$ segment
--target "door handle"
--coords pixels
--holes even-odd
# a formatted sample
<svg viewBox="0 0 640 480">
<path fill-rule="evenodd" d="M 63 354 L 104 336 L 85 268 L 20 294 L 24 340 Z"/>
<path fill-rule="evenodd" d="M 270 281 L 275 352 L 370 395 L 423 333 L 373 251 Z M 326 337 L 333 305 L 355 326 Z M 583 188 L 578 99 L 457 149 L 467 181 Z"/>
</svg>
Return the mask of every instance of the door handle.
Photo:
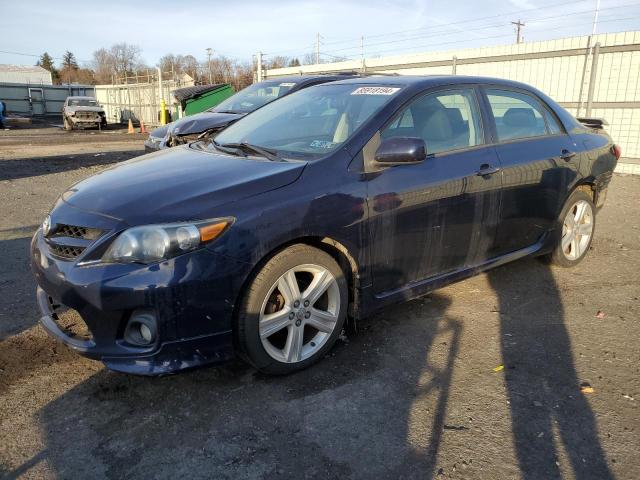
<svg viewBox="0 0 640 480">
<path fill-rule="evenodd" d="M 498 167 L 493 167 L 488 164 L 484 164 L 479 168 L 481 169 L 476 172 L 476 175 L 481 176 L 489 176 L 494 174 L 500 172 L 501 169 Z"/>
<path fill-rule="evenodd" d="M 567 149 L 563 149 L 561 152 L 560 158 L 566 161 L 568 161 L 575 157 L 576 153 L 571 151 Z"/>
</svg>

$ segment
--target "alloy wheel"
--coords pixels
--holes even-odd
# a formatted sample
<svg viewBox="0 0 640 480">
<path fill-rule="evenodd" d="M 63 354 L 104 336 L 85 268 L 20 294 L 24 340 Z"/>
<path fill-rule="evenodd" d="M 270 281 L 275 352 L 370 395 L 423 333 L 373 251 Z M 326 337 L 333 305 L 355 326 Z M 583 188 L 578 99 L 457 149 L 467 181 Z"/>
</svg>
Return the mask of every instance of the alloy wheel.
<svg viewBox="0 0 640 480">
<path fill-rule="evenodd" d="M 590 204 L 584 200 L 578 200 L 568 211 L 563 223 L 561 246 L 564 256 L 569 260 L 573 261 L 578 259 L 583 255 L 589 244 L 593 233 L 593 212 Z"/>
<path fill-rule="evenodd" d="M 268 354 L 275 360 L 285 363 L 295 363 L 305 360 L 321 349 L 335 330 L 340 314 L 340 293 L 336 279 L 330 271 L 320 265 L 306 264 L 294 267 L 280 276 L 270 289 L 262 305 L 259 318 L 259 333 L 262 344 Z"/>
</svg>

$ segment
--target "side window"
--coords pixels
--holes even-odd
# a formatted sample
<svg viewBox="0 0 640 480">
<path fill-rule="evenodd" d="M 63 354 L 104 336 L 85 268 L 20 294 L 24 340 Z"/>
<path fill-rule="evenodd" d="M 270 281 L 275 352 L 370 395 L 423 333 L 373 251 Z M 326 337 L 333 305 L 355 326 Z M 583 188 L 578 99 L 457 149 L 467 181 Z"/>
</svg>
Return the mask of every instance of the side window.
<svg viewBox="0 0 640 480">
<path fill-rule="evenodd" d="M 425 139 L 428 154 L 433 154 L 475 146 L 483 143 L 478 109 L 475 94 L 472 89 L 457 89 L 431 93 L 419 97 L 397 115 L 393 122 L 384 129 L 381 133 L 382 138 L 405 137 L 415 137 Z"/>
<path fill-rule="evenodd" d="M 496 124 L 498 140 L 503 141 L 548 135 L 548 132 L 544 116 L 551 116 L 534 97 L 520 92 L 492 89 L 487 89 L 487 95 Z M 560 127 L 556 123 L 554 128 L 558 131 L 553 133 L 561 133 Z"/>
<path fill-rule="evenodd" d="M 563 131 L 554 115 L 545 108 L 543 111 L 545 115 L 546 121 L 551 134 L 554 135 L 563 133 Z"/>
</svg>

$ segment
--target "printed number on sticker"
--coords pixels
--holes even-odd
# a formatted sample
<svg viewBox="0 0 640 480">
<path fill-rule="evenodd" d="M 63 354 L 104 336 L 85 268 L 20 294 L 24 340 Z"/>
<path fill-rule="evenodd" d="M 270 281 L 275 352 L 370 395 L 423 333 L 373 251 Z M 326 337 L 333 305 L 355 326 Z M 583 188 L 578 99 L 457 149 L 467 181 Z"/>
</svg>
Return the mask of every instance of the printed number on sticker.
<svg viewBox="0 0 640 480">
<path fill-rule="evenodd" d="M 350 94 L 353 95 L 392 95 L 401 89 L 398 87 L 359 87 Z"/>
</svg>

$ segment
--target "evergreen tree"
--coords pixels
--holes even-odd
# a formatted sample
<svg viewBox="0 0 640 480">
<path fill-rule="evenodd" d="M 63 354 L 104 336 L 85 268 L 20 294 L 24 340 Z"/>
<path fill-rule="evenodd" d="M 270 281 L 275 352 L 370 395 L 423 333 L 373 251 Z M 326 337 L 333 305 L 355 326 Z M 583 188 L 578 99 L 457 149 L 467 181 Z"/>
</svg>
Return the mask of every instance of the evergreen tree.
<svg viewBox="0 0 640 480">
<path fill-rule="evenodd" d="M 76 70 L 79 68 L 77 62 L 77 61 L 73 53 L 69 51 L 66 51 L 63 56 L 62 66 L 63 70 Z"/>
<path fill-rule="evenodd" d="M 44 52 L 36 63 L 36 65 L 41 67 L 50 72 L 52 76 L 52 82 L 57 83 L 59 76 L 59 72 L 55 67 L 53 59 L 48 53 L 49 52 Z"/>
</svg>

